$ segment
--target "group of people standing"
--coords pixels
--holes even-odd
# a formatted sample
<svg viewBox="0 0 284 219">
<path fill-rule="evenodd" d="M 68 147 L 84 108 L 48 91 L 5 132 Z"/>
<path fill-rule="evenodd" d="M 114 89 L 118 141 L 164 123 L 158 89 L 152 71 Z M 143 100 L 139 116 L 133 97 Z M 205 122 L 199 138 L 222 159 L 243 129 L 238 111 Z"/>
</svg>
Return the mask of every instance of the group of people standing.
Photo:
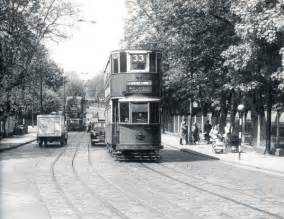
<svg viewBox="0 0 284 219">
<path fill-rule="evenodd" d="M 212 139 L 215 139 L 220 137 L 223 138 L 223 137 L 226 139 L 231 131 L 231 127 L 229 123 L 226 124 L 223 135 L 219 133 L 219 126 L 218 124 L 213 127 L 212 126 L 209 121 L 210 120 L 207 120 L 204 126 L 204 140 L 209 144 L 210 144 Z M 186 145 L 187 143 L 188 145 L 188 126 L 186 122 L 186 120 L 184 120 L 181 124 L 181 133 L 180 144 L 182 145 L 184 141 Z M 196 122 L 194 125 L 194 127 L 192 132 L 192 136 L 193 142 L 195 144 L 199 143 L 201 131 Z"/>
</svg>

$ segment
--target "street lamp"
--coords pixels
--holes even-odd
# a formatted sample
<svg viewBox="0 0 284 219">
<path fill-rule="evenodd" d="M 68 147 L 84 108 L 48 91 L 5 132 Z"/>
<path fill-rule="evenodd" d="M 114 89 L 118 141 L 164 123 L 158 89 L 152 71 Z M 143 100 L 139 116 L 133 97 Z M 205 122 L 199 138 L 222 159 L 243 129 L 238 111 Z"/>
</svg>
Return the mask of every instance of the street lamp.
<svg viewBox="0 0 284 219">
<path fill-rule="evenodd" d="M 239 139 L 238 150 L 238 155 L 240 161 L 241 158 L 241 152 L 242 136 L 243 132 L 242 128 L 243 118 L 244 107 L 245 108 L 244 104 L 239 104 L 237 108 L 237 109 L 239 113 L 239 137 L 238 135 Z"/>
</svg>

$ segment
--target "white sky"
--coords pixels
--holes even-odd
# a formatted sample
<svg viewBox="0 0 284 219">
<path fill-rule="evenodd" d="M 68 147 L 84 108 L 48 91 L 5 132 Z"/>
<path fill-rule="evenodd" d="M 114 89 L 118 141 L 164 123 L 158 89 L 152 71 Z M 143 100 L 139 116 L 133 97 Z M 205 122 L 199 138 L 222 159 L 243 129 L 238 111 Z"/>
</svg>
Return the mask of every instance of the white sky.
<svg viewBox="0 0 284 219">
<path fill-rule="evenodd" d="M 72 31 L 73 35 L 70 39 L 64 41 L 50 47 L 51 57 L 59 66 L 63 68 L 65 72 L 74 71 L 81 73 L 80 76 L 83 79 L 91 78 L 103 70 L 107 62 L 109 52 L 120 48 L 120 41 L 123 37 L 124 17 L 125 19 L 127 13 L 125 0 L 75 0 L 80 6 L 81 14 L 80 18 L 87 20 L 95 20 L 96 24 L 78 22 L 78 28 L 76 28 Z"/>
</svg>

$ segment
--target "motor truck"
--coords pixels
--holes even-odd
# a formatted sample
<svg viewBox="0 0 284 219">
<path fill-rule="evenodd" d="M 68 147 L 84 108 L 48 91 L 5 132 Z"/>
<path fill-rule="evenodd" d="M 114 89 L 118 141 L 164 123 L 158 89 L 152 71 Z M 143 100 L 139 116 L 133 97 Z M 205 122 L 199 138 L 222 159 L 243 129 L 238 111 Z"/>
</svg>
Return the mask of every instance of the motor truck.
<svg viewBox="0 0 284 219">
<path fill-rule="evenodd" d="M 38 115 L 37 118 L 37 141 L 40 147 L 44 143 L 46 146 L 48 142 L 52 142 L 56 141 L 59 142 L 62 147 L 65 144 L 67 144 L 68 134 L 67 129 L 65 123 L 64 116 L 62 115 Z"/>
</svg>

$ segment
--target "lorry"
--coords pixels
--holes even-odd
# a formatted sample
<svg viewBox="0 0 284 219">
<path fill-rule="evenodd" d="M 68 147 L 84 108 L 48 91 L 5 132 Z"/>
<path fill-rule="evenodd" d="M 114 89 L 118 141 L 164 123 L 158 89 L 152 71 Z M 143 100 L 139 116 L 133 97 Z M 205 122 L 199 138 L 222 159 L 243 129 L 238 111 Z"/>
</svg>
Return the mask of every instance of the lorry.
<svg viewBox="0 0 284 219">
<path fill-rule="evenodd" d="M 53 142 L 55 141 L 59 142 L 62 147 L 65 144 L 67 144 L 68 134 L 65 123 L 65 120 L 63 115 L 38 115 L 37 118 L 37 141 L 40 147 L 41 147 L 44 142 L 45 146 L 49 142 Z"/>
</svg>

